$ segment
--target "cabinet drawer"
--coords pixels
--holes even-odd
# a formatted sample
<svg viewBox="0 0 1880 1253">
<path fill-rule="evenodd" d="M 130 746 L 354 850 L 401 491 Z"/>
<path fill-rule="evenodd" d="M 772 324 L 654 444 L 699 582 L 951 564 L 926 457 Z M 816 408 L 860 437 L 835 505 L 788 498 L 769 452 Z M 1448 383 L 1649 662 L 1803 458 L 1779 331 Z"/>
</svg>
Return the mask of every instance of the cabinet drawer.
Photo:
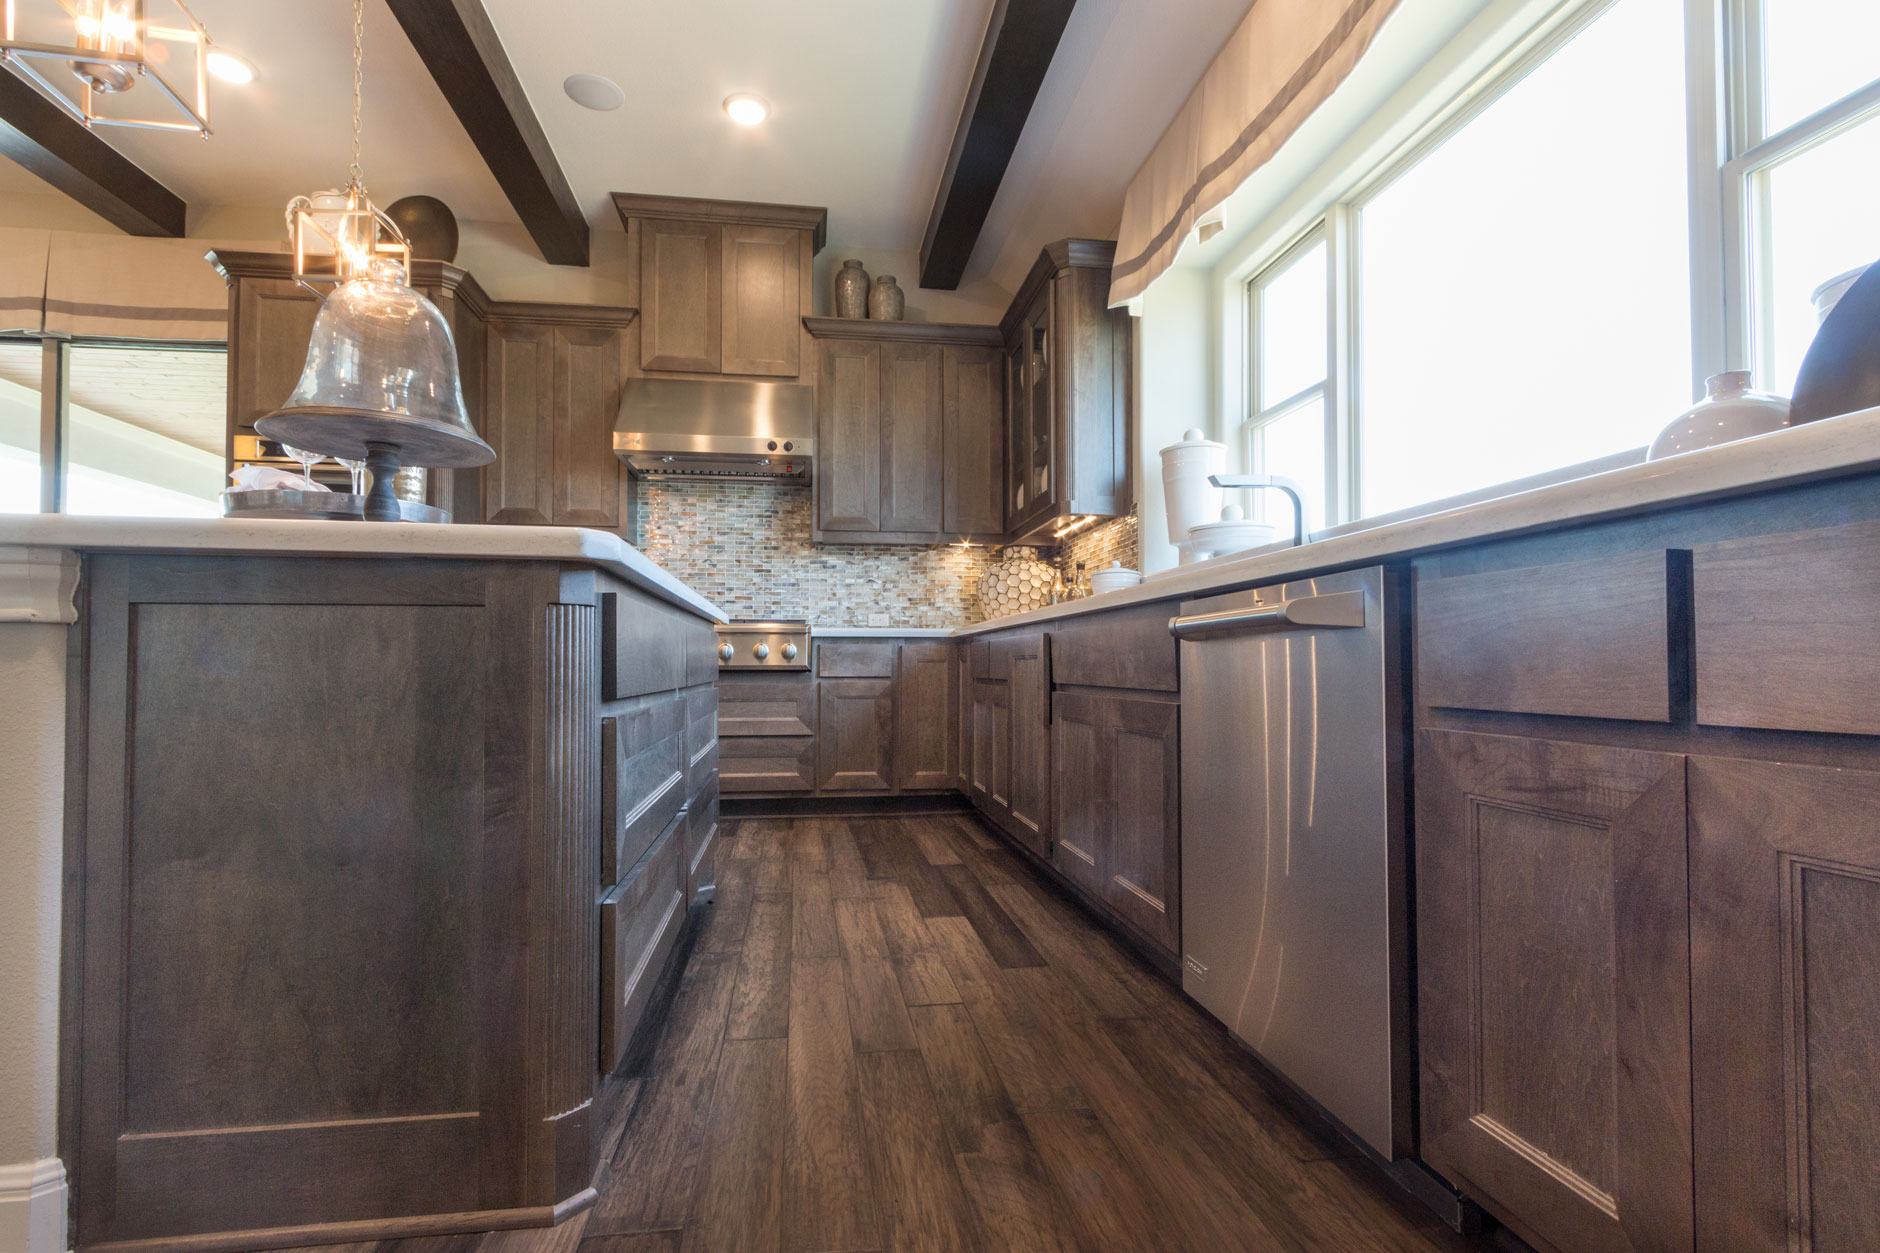
<svg viewBox="0 0 1880 1253">
<path fill-rule="evenodd" d="M 645 698 L 629 711 L 602 721 L 602 805 L 603 811 L 602 884 L 611 884 L 634 863 L 684 805 L 686 776 L 684 749 L 684 697 L 674 694 Z"/>
<path fill-rule="evenodd" d="M 722 739 L 755 736 L 814 736 L 816 726 L 815 682 L 807 673 L 785 677 L 722 675 L 718 681 L 719 709 L 719 734 Z"/>
<path fill-rule="evenodd" d="M 1657 550 L 1605 559 L 1422 580 L 1416 587 L 1417 702 L 1424 706 L 1658 722 L 1671 721 L 1687 665 L 1680 639 L 1686 554 Z"/>
<path fill-rule="evenodd" d="M 1178 608 L 1173 602 L 1157 603 L 1068 618 L 1054 625 L 1051 658 L 1054 683 L 1061 685 L 1102 687 L 1174 692 L 1179 690 L 1178 648 L 1167 627 Z"/>
<path fill-rule="evenodd" d="M 780 792 L 806 792 L 814 789 L 818 740 L 813 736 L 744 736 L 720 738 L 719 781 L 723 793 Z"/>
<path fill-rule="evenodd" d="M 690 688 L 684 695 L 686 703 L 686 724 L 684 745 L 686 778 L 685 792 L 688 797 L 695 796 L 706 779 L 716 773 L 718 761 L 718 697 L 715 687 Z"/>
<path fill-rule="evenodd" d="M 601 594 L 602 624 L 602 699 L 612 701 L 655 692 L 671 691 L 688 685 L 694 672 L 704 672 L 708 681 L 716 666 L 706 671 L 700 658 L 707 655 L 715 659 L 716 634 L 709 622 L 677 607 L 618 586 Z"/>
<path fill-rule="evenodd" d="M 1880 650 L 1880 523 L 1859 523 L 1818 530 L 1734 540 L 1698 547 L 1693 552 L 1697 721 L 1709 725 L 1880 735 Z"/>
<path fill-rule="evenodd" d="M 686 868 L 688 900 L 697 902 L 703 892 L 709 892 L 715 885 L 715 848 L 720 806 L 720 795 L 718 782 L 715 776 L 688 804 L 684 823 L 685 837 L 684 864 Z"/>
<path fill-rule="evenodd" d="M 895 640 L 823 640 L 817 643 L 817 676 L 827 678 L 891 678 L 894 672 Z"/>
<path fill-rule="evenodd" d="M 601 1016 L 600 1065 L 605 1074 L 618 1068 L 678 935 L 685 916 L 684 879 L 681 868 L 683 815 L 676 815 L 646 854 L 601 902 L 601 965 L 603 1008 Z"/>
</svg>

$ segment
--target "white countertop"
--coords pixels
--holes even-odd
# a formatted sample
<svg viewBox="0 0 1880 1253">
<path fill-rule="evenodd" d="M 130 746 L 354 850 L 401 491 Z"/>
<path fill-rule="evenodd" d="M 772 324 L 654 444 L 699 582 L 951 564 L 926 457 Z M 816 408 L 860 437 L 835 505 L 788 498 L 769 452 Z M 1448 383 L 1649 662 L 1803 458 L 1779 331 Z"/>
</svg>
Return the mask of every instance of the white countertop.
<svg viewBox="0 0 1880 1253">
<path fill-rule="evenodd" d="M 0 547 L 55 549 L 85 552 L 144 552 L 402 557 L 556 561 L 594 566 L 671 603 L 718 622 L 726 621 L 725 613 L 618 536 L 608 532 L 572 527 L 213 518 L 197 519 L 85 517 L 58 515 L 0 515 Z"/>
<path fill-rule="evenodd" d="M 860 638 L 948 638 L 956 633 L 953 628 L 869 627 L 839 627 L 815 625 L 811 627 L 812 637 L 821 639 Z"/>
<path fill-rule="evenodd" d="M 1714 447 L 1317 540 L 1298 546 L 1273 547 L 1211 559 L 1152 575 L 1138 586 L 961 627 L 953 634 L 963 636 L 1181 596 L 1191 596 L 1279 581 L 1529 532 L 1880 469 L 1880 407 Z"/>
</svg>

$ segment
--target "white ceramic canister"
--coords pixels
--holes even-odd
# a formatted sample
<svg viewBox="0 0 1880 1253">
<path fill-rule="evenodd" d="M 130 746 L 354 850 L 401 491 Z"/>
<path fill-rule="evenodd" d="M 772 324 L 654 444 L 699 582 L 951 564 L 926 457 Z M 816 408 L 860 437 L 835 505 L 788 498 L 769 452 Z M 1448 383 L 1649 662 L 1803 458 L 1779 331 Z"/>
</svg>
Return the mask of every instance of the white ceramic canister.
<svg viewBox="0 0 1880 1253">
<path fill-rule="evenodd" d="M 1184 431 L 1183 440 L 1160 450 L 1169 539 L 1179 550 L 1184 563 L 1191 559 L 1190 531 L 1194 526 L 1219 520 L 1224 491 L 1208 482 L 1210 477 L 1226 471 L 1226 445 L 1206 439 L 1199 428 Z"/>
<path fill-rule="evenodd" d="M 1222 508 L 1217 519 L 1195 525 L 1190 531 L 1191 543 L 1197 560 L 1260 547 L 1273 543 L 1278 537 L 1278 526 L 1268 522 L 1246 519 L 1239 505 L 1227 505 Z"/>
<path fill-rule="evenodd" d="M 1100 594 L 1139 585 L 1142 581 L 1142 576 L 1139 571 L 1122 566 L 1121 561 L 1115 561 L 1111 567 L 1090 573 L 1088 577 L 1093 593 Z"/>
<path fill-rule="evenodd" d="M 1669 423 L 1655 438 L 1647 451 L 1647 461 L 1667 457 L 1774 431 L 1789 426 L 1791 401 L 1779 396 L 1750 389 L 1749 371 L 1730 371 L 1707 378 L 1707 397 Z"/>
</svg>

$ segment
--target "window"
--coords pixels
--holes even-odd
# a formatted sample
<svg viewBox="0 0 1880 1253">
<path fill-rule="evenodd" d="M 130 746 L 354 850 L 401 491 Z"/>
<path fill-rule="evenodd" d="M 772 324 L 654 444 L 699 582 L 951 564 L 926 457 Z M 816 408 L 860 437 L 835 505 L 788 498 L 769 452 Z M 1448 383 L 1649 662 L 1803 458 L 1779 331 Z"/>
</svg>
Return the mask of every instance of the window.
<svg viewBox="0 0 1880 1253">
<path fill-rule="evenodd" d="M 1325 168 L 1297 192 L 1288 232 L 1309 228 L 1254 258 L 1247 285 L 1248 386 L 1244 418 L 1248 468 L 1300 478 L 1314 489 L 1314 527 L 1387 514 L 1537 476 L 1567 477 L 1639 458 L 1655 432 L 1699 395 L 1705 375 L 1752 367 L 1759 385 L 1787 395 L 1816 326 L 1811 293 L 1880 254 L 1880 5 L 1855 0 L 1589 0 L 1556 10 L 1522 40 L 1476 51 L 1501 60 L 1455 100 L 1429 100 L 1429 122 L 1381 166 Z"/>
<path fill-rule="evenodd" d="M 140 343 L 73 343 L 48 352 L 38 340 L 0 340 L 0 512 L 61 512 L 73 514 L 135 516 L 217 516 L 225 478 L 226 352 L 221 346 L 175 346 Z M 41 394 L 54 386 L 67 398 L 58 443 L 52 451 L 41 447 Z M 48 455 L 57 461 L 55 498 L 47 501 L 42 465 Z"/>
<path fill-rule="evenodd" d="M 1251 286 L 1250 316 L 1258 346 L 1252 392 L 1257 400 L 1247 426 L 1252 472 L 1289 477 L 1301 485 L 1307 531 L 1323 528 L 1328 498 L 1325 412 L 1329 371 L 1328 248 L 1322 231 L 1302 243 Z M 1290 511 L 1279 507 L 1275 492 L 1253 492 L 1253 517 L 1281 522 L 1290 533 Z"/>
</svg>

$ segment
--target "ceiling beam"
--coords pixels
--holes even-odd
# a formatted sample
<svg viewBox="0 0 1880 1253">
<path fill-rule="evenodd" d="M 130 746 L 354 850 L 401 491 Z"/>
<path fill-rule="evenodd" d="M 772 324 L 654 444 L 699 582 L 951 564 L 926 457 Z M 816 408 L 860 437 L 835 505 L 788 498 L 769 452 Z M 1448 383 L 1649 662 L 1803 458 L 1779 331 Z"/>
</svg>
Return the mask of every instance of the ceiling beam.
<svg viewBox="0 0 1880 1253">
<path fill-rule="evenodd" d="M 480 0 L 387 0 L 392 11 L 545 258 L 551 264 L 586 266 L 589 262 L 589 226 Z"/>
<path fill-rule="evenodd" d="M 182 199 L 14 73 L 0 69 L 0 152 L 132 236 L 184 237 L 187 207 Z"/>
<path fill-rule="evenodd" d="M 926 227 L 920 254 L 920 287 L 948 290 L 957 289 L 1076 0 L 997 0 Z"/>
</svg>

